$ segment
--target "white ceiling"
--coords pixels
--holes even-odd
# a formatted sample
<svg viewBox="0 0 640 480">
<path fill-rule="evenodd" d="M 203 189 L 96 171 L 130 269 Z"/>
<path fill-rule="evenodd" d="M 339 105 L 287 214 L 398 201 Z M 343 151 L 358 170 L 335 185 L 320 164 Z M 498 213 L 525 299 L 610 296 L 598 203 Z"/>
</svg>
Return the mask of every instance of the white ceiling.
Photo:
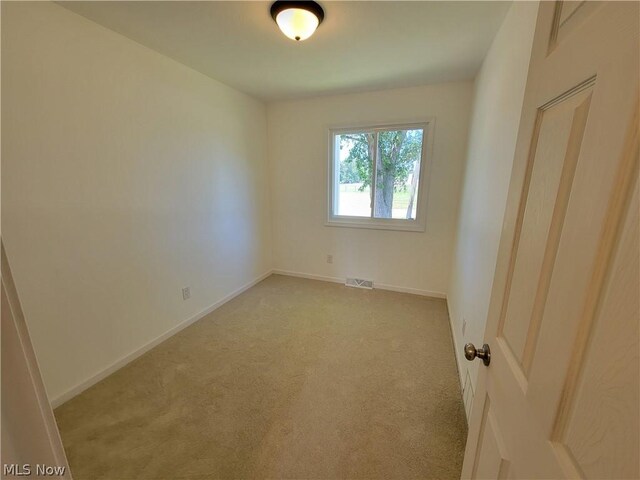
<svg viewBox="0 0 640 480">
<path fill-rule="evenodd" d="M 269 15 L 270 2 L 112 1 L 66 1 L 60 5 L 237 89 L 267 101 L 328 94 L 409 86 L 469 79 L 474 77 L 511 2 L 473 1 L 468 2 L 374 1 L 346 2 L 321 1 L 326 18 L 311 39 L 297 43 L 285 37 Z"/>
</svg>

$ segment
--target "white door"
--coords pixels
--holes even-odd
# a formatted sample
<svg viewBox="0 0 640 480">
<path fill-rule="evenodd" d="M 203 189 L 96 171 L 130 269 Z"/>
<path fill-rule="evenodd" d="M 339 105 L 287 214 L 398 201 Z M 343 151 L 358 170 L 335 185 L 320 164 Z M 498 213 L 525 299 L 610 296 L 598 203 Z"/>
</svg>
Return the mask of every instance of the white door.
<svg viewBox="0 0 640 480">
<path fill-rule="evenodd" d="M 491 350 L 490 366 L 481 369 L 471 417 L 462 478 L 582 478 L 603 479 L 639 478 L 640 424 L 639 318 L 638 141 L 639 2 L 541 2 L 534 42 L 485 336 L 475 345 L 488 343 Z"/>
<path fill-rule="evenodd" d="M 57 478 L 71 480 L 71 475 L 52 409 L 49 403 L 18 296 L 4 248 L 3 243 L 0 247 L 1 281 L 1 319 L 0 323 L 1 343 L 1 419 L 0 479 L 17 478 L 30 475 L 34 477 L 38 476 L 37 465 Z"/>
</svg>

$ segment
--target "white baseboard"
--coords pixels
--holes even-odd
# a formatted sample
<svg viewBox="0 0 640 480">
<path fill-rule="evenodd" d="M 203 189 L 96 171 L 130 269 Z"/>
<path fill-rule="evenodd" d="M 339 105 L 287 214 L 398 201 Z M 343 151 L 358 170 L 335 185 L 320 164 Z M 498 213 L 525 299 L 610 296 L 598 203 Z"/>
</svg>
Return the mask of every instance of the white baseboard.
<svg viewBox="0 0 640 480">
<path fill-rule="evenodd" d="M 449 304 L 449 299 L 447 299 L 447 308 L 454 352 L 454 356 L 456 363 L 457 372 L 459 380 L 461 391 L 463 404 L 465 405 L 465 412 L 468 422 L 468 416 L 466 408 L 467 406 L 467 396 L 465 390 L 467 388 L 466 381 L 463 377 L 462 373 L 463 371 L 460 364 L 460 360 L 458 354 L 458 349 L 463 349 L 463 345 L 459 342 L 452 316 L 452 311 Z M 472 396 L 470 400 L 472 403 L 473 399 L 473 386 L 469 383 L 471 387 L 470 391 Z M 467 376 L 468 378 L 468 369 L 465 369 Z"/>
<path fill-rule="evenodd" d="M 52 399 L 51 402 L 52 408 L 56 408 L 113 373 L 169 338 L 210 313 L 271 275 L 273 271 L 268 271 L 255 279 L 232 292 L 204 310 L 185 320 L 178 324 L 159 336 L 118 360 L 111 365 L 73 387 L 64 393 Z"/>
<path fill-rule="evenodd" d="M 271 275 L 276 274 L 344 284 L 346 279 L 274 269 L 266 272 L 247 284 L 232 292 L 204 310 L 178 324 L 159 336 L 118 360 L 109 366 L 95 374 L 58 396 L 51 400 L 52 408 L 56 408 L 126 365 L 177 333 L 210 313 Z M 375 284 L 375 288 L 418 295 L 435 298 L 446 298 L 446 294 L 439 292 L 434 292 L 406 287 L 402 287 L 383 284 Z"/>
<path fill-rule="evenodd" d="M 273 274 L 280 275 L 302 278 L 310 279 L 329 282 L 336 283 L 345 283 L 345 279 L 341 279 L 336 277 L 332 277 L 319 275 L 302 273 L 284 270 L 274 269 L 272 272 Z"/>
<path fill-rule="evenodd" d="M 407 287 L 403 287 L 385 284 L 375 283 L 374 281 L 374 288 L 391 291 L 406 293 L 435 298 L 446 299 L 446 294 L 441 292 L 436 292 L 418 289 Z M 342 278 L 332 277 L 284 270 L 274 269 L 271 273 L 282 275 L 317 280 L 344 284 L 346 279 Z"/>
</svg>

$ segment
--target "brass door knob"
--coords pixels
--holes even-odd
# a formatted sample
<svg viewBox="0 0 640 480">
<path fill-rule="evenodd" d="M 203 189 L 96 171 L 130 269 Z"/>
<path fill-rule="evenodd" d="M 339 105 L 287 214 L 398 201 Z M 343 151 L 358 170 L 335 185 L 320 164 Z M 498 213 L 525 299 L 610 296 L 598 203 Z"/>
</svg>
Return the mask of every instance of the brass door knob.
<svg viewBox="0 0 640 480">
<path fill-rule="evenodd" d="M 484 344 L 482 348 L 478 349 L 471 343 L 467 343 L 464 347 L 464 353 L 467 360 L 472 361 L 477 357 L 481 359 L 486 367 L 490 364 L 491 355 L 490 349 L 488 344 Z"/>
</svg>

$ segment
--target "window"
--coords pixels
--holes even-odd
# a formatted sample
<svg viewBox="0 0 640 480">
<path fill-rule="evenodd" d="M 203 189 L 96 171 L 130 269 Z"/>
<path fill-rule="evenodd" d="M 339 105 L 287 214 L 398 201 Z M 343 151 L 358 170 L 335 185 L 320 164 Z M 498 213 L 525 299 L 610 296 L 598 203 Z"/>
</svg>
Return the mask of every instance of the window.
<svg viewBox="0 0 640 480">
<path fill-rule="evenodd" d="M 426 202 L 425 192 L 426 176 L 426 146 L 429 123 L 346 129 L 331 129 L 330 134 L 330 147 L 329 212 L 327 225 L 404 230 L 424 231 Z"/>
</svg>

